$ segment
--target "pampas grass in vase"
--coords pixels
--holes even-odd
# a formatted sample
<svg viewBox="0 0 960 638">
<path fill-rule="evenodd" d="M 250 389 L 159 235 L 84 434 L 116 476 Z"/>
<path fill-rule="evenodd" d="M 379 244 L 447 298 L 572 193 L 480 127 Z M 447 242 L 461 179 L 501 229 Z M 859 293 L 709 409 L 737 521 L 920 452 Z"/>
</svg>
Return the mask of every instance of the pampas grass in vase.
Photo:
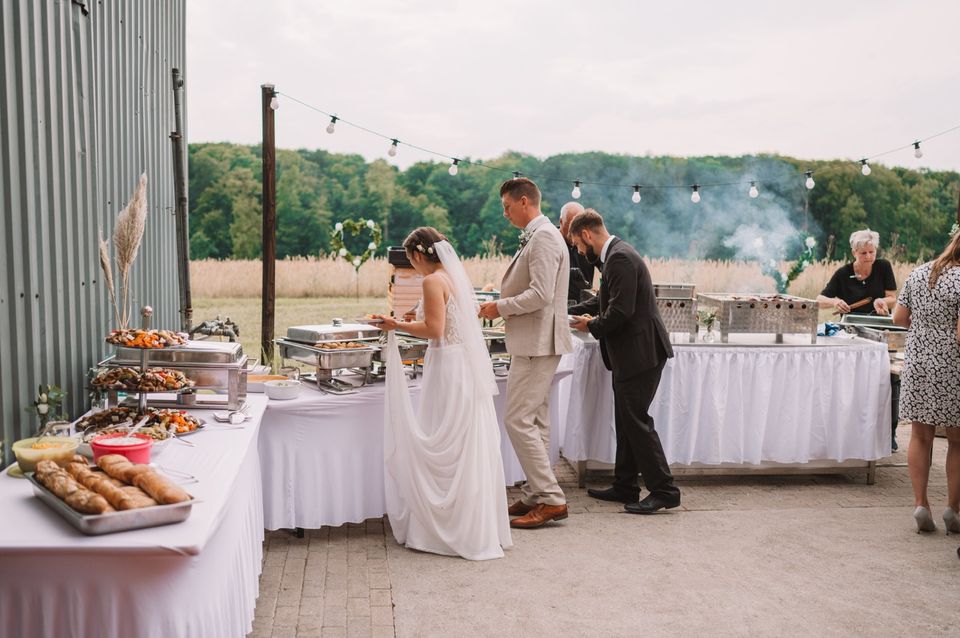
<svg viewBox="0 0 960 638">
<path fill-rule="evenodd" d="M 109 244 L 103 239 L 101 231 L 99 238 L 99 260 L 114 312 L 114 318 L 119 329 L 127 329 L 130 319 L 129 296 L 129 283 L 132 266 L 137 256 L 144 232 L 147 212 L 146 193 L 147 176 L 144 172 L 140 177 L 135 191 L 128 205 L 119 213 L 116 226 L 112 238 L 116 271 L 119 277 L 119 298 L 117 293 L 113 270 L 110 263 Z"/>
</svg>

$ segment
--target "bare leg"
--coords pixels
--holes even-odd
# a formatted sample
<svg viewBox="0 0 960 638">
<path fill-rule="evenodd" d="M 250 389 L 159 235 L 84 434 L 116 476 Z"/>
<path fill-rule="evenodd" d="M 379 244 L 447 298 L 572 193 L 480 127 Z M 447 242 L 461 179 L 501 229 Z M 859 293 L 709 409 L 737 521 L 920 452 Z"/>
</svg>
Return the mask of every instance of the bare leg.
<svg viewBox="0 0 960 638">
<path fill-rule="evenodd" d="M 960 512 L 960 427 L 949 427 L 944 429 L 946 430 L 948 442 L 948 450 L 946 460 L 946 471 L 948 491 L 948 506 L 956 512 Z"/>
<path fill-rule="evenodd" d="M 932 448 L 935 431 L 934 426 L 924 424 L 914 421 L 911 425 L 911 435 L 908 452 L 908 466 L 915 497 L 915 505 L 930 508 L 927 491 L 931 459 Z"/>
</svg>

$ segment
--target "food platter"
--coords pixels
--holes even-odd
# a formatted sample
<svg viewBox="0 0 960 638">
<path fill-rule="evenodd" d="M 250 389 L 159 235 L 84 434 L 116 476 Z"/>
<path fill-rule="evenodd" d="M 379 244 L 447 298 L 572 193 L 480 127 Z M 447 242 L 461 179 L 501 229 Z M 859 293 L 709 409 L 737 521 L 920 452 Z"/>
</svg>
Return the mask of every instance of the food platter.
<svg viewBox="0 0 960 638">
<path fill-rule="evenodd" d="M 198 502 L 195 498 L 182 503 L 167 505 L 160 505 L 94 515 L 81 514 L 73 509 L 37 481 L 32 471 L 26 475 L 37 497 L 80 532 L 89 535 L 99 535 L 131 530 L 179 523 L 187 519 L 191 512 L 193 504 Z"/>
</svg>

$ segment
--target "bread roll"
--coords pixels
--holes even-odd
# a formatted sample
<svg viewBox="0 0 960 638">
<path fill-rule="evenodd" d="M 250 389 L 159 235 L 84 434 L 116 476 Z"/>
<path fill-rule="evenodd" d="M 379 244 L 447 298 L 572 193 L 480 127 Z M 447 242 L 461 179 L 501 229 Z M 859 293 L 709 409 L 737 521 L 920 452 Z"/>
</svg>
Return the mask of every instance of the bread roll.
<svg viewBox="0 0 960 638">
<path fill-rule="evenodd" d="M 151 506 L 158 504 L 138 488 L 130 486 L 116 486 L 115 480 L 101 473 L 91 471 L 87 464 L 69 463 L 67 469 L 68 473 L 87 488 L 101 495 L 117 510 L 127 510 Z"/>
<path fill-rule="evenodd" d="M 172 504 L 184 502 L 190 500 L 190 495 L 181 488 L 161 475 L 151 471 L 137 475 L 134 479 L 134 485 L 142 489 L 160 504 Z"/>
<path fill-rule="evenodd" d="M 62 468 L 52 461 L 44 459 L 37 464 L 35 478 L 51 492 L 76 511 L 85 514 L 100 514 L 116 511 L 105 498 L 81 485 Z"/>
</svg>

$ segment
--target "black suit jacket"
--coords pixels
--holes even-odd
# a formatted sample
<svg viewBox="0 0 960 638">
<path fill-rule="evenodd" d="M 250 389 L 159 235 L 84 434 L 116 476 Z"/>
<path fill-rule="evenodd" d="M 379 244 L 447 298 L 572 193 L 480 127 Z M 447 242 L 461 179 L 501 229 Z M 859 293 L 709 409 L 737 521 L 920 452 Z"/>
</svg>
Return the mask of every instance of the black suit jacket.
<svg viewBox="0 0 960 638">
<path fill-rule="evenodd" d="M 593 284 L 594 274 L 596 266 L 592 263 L 573 246 L 568 243 L 568 247 L 570 254 L 570 264 L 571 270 L 569 279 L 568 296 L 568 300 L 576 304 L 581 302 L 581 292 L 585 290 L 590 290 Z"/>
<path fill-rule="evenodd" d="M 589 331 L 599 340 L 604 363 L 612 372 L 615 381 L 627 380 L 657 366 L 664 360 L 674 355 L 669 336 L 659 312 L 649 271 L 638 252 L 626 242 L 615 237 L 610 244 L 601 272 L 601 283 L 598 298 L 570 307 L 569 314 L 595 314 L 595 318 L 588 322 Z"/>
</svg>

